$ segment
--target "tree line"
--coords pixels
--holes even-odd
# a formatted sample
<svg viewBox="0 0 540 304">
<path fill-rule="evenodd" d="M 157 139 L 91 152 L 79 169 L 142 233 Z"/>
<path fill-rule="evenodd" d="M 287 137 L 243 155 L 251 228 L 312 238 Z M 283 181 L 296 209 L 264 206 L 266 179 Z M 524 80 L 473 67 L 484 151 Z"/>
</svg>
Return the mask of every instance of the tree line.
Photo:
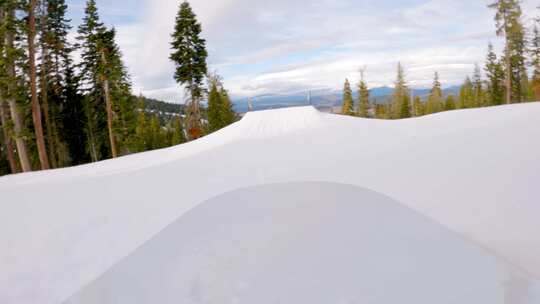
<svg viewBox="0 0 540 304">
<path fill-rule="evenodd" d="M 207 53 L 204 39 L 200 38 L 202 29 L 188 2 L 181 2 L 171 43 L 173 51 L 170 58 L 176 67 L 175 79 L 186 88 L 189 98 L 185 105 L 168 105 L 179 110 L 167 110 L 168 115 L 163 115 L 163 111 L 155 109 L 156 104 L 163 109 L 164 105 L 141 97 L 133 97 L 131 79 L 116 40 L 116 31 L 114 27 L 108 27 L 101 21 L 95 0 L 87 0 L 83 19 L 77 30 L 76 43 L 70 43 L 67 36 L 72 29 L 71 20 L 67 19 L 67 6 L 64 0 L 2 0 L 0 7 L 0 175 L 78 165 L 179 144 L 217 130 L 237 120 L 228 94 L 218 75 L 208 75 L 206 59 Z M 208 98 L 208 110 L 202 107 L 201 102 Z M 75 52 L 80 53 L 80 62 L 75 63 Z"/>
<path fill-rule="evenodd" d="M 540 101 L 540 32 L 539 28 L 540 20 L 536 19 L 532 28 L 528 31 L 524 25 L 522 9 L 519 0 L 497 0 L 487 6 L 495 12 L 496 34 L 504 39 L 504 47 L 503 54 L 497 55 L 492 44 L 488 43 L 488 52 L 484 66 L 485 80 L 482 76 L 482 68 L 477 63 L 471 76 L 467 76 L 461 88 L 458 96 L 452 95 L 444 96 L 438 72 L 434 72 L 433 84 L 428 97 L 423 100 L 420 96 L 412 96 L 411 91 L 406 82 L 404 69 L 402 65 L 398 63 L 396 80 L 394 84 L 394 93 L 388 102 L 380 104 L 370 103 L 369 91 L 362 70 L 360 81 L 357 86 L 359 94 L 358 101 L 354 101 L 350 81 L 345 81 L 341 114 L 365 117 L 371 117 L 383 119 L 400 119 L 426 115 L 449 110 L 483 107 L 532 101 Z"/>
</svg>

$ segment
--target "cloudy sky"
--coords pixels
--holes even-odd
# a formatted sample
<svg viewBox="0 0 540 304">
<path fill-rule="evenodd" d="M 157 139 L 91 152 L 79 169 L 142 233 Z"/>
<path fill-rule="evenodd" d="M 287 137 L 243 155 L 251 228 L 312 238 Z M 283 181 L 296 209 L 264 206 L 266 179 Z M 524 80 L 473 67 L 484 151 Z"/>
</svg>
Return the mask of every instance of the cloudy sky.
<svg viewBox="0 0 540 304">
<path fill-rule="evenodd" d="M 431 83 L 434 71 L 438 71 L 445 86 L 460 84 L 465 76 L 471 73 L 475 62 L 483 63 L 489 40 L 500 50 L 501 42 L 494 34 L 493 12 L 485 7 L 491 0 L 246 0 L 190 0 L 202 24 L 209 51 L 209 67 L 224 77 L 226 87 L 236 96 L 253 96 L 270 93 L 281 94 L 321 88 L 340 88 L 345 78 L 355 81 L 359 78 L 358 68 L 365 66 L 368 83 L 373 87 L 393 84 L 397 62 L 401 61 L 405 67 L 409 84 L 415 87 L 426 87 Z M 168 60 L 170 36 L 180 0 L 97 0 L 101 16 L 107 25 L 117 27 L 119 43 L 134 83 L 134 93 L 176 102 L 182 102 L 182 91 L 172 80 L 174 65 Z M 81 23 L 85 0 L 67 0 L 74 25 Z M 525 20 L 529 25 L 536 12 L 537 1 L 523 0 Z"/>
</svg>

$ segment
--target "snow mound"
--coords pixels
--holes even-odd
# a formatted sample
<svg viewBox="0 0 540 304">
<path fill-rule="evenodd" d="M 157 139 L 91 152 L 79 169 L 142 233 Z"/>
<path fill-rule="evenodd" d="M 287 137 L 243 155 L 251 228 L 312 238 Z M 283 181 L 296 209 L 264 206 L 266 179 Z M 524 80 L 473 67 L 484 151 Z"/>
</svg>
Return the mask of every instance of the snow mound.
<svg viewBox="0 0 540 304">
<path fill-rule="evenodd" d="M 273 137 L 285 134 L 296 133 L 308 130 L 316 129 L 321 127 L 323 123 L 322 115 L 318 110 L 311 106 L 297 107 L 251 112 L 246 113 L 246 114 L 237 126 L 239 132 L 237 135 L 241 138 L 262 138 Z"/>
<path fill-rule="evenodd" d="M 447 112 L 425 117 L 396 121 L 367 120 L 319 113 L 308 107 L 250 113 L 243 120 L 209 136 L 184 145 L 79 167 L 11 176 L 0 178 L 0 304 L 59 304 L 98 278 L 168 226 L 207 200 L 233 190 L 259 185 L 305 181 L 322 181 L 360 186 L 389 196 L 535 277 L 540 280 L 540 222 L 538 218 L 540 211 L 540 153 L 540 103 L 531 103 L 488 108 Z M 518 300 L 510 304 L 523 304 Z"/>
<path fill-rule="evenodd" d="M 392 303 L 439 304 L 531 304 L 540 302 L 540 283 L 501 260 L 459 238 L 448 230 L 384 196 L 359 187 L 330 183 L 289 183 L 247 188 L 231 192 L 209 200 L 182 217 L 94 282 L 66 302 L 72 304 L 161 303 L 234 303 L 238 304 L 305 303 L 317 304 L 338 303 L 359 303 L 388 304 Z"/>
</svg>

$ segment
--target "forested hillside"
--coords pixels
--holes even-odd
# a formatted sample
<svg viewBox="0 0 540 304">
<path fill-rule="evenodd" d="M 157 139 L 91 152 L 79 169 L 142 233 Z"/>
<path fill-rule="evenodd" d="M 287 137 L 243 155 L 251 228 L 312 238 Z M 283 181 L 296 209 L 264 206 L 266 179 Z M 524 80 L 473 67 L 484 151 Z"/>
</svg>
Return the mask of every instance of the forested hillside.
<svg viewBox="0 0 540 304">
<path fill-rule="evenodd" d="M 65 0 L 7 0 L 0 2 L 0 157 L 0 175 L 73 166 L 170 146 L 192 140 L 228 125 L 237 119 L 232 109 L 228 95 L 218 75 L 207 75 L 205 41 L 199 37 L 201 29 L 189 4 L 185 2 L 180 8 L 172 46 L 171 60 L 178 70 L 175 78 L 188 94 L 189 100 L 179 100 L 177 105 L 132 95 L 132 82 L 117 41 L 117 33 L 115 27 L 107 27 L 101 20 L 96 0 L 87 0 L 83 20 L 75 30 L 72 26 L 72 20 L 67 19 L 67 6 Z M 203 100 L 208 100 L 210 116 L 200 105 Z M 70 43 L 69 33 L 76 30 L 76 43 Z M 206 94 L 213 88 L 218 89 L 218 95 Z M 191 54 L 185 58 L 174 54 Z M 197 62 L 196 69 L 192 62 Z"/>
</svg>

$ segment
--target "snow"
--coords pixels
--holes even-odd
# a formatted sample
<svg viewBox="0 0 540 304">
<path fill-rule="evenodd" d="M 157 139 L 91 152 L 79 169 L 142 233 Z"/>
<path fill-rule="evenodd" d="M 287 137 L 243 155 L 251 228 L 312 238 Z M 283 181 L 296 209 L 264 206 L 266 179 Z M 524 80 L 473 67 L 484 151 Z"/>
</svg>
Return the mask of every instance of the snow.
<svg viewBox="0 0 540 304">
<path fill-rule="evenodd" d="M 212 199 L 200 205 L 180 218 L 97 280 L 66 302 L 70 304 L 157 303 L 314 303 L 399 303 L 406 299 L 408 303 L 429 304 L 472 303 L 538 303 L 540 299 L 540 284 L 531 280 L 508 264 L 460 238 L 436 223 L 380 194 L 354 186 L 329 183 L 311 183 L 307 182 L 269 185 L 238 190 Z"/>
<path fill-rule="evenodd" d="M 263 185 L 313 181 L 353 185 L 392 197 L 400 205 L 431 219 L 429 224 L 410 219 L 412 214 L 398 220 L 412 224 L 404 229 L 388 231 L 389 243 L 405 241 L 397 231 L 408 231 L 410 238 L 441 236 L 450 252 L 433 252 L 431 248 L 410 246 L 415 254 L 402 258 L 377 246 L 358 262 L 339 255 L 364 249 L 352 245 L 330 252 L 334 257 L 326 266 L 321 262 L 323 250 L 308 239 L 325 232 L 315 229 L 298 235 L 300 243 L 290 251 L 280 250 L 287 261 L 303 261 L 297 256 L 307 250 L 302 244 L 315 247 L 313 259 L 320 266 L 288 274 L 296 285 L 305 278 L 304 288 L 293 294 L 300 300 L 319 295 L 329 303 L 353 303 L 363 295 L 372 295 L 387 284 L 371 266 L 360 274 L 342 266 L 367 267 L 368 261 L 383 265 L 396 258 L 395 267 L 406 267 L 410 262 L 420 266 L 420 276 L 411 274 L 405 281 L 399 272 L 388 274 L 388 278 L 407 282 L 412 289 L 401 298 L 433 300 L 428 289 L 443 288 L 448 296 L 464 294 L 456 274 L 445 279 L 414 258 L 426 249 L 430 257 L 445 265 L 440 273 L 452 273 L 452 268 L 458 268 L 462 277 L 478 278 L 478 294 L 465 299 L 479 298 L 481 302 L 523 304 L 534 303 L 540 271 L 540 220 L 540 189 L 537 184 L 540 179 L 540 102 L 490 108 L 448 112 L 421 118 L 397 121 L 366 120 L 320 113 L 310 107 L 295 108 L 248 113 L 240 122 L 200 140 L 176 147 L 68 169 L 0 177 L 0 303 L 61 303 L 73 296 L 72 301 L 92 301 L 92 290 L 102 291 L 107 282 L 117 290 L 143 281 L 127 280 L 125 287 L 115 280 L 132 271 L 139 276 L 147 270 L 160 280 L 164 274 L 151 267 L 181 267 L 172 256 L 162 264 L 148 262 L 176 227 L 209 230 L 208 239 L 199 239 L 187 231 L 179 235 L 178 242 L 169 242 L 170 249 L 200 264 L 185 274 L 170 272 L 174 282 L 191 282 L 178 290 L 178 297 L 185 296 L 187 285 L 194 290 L 191 300 L 209 304 L 216 299 L 241 303 L 255 299 L 255 291 L 260 297 L 256 302 L 273 293 L 272 285 L 266 287 L 256 281 L 285 285 L 276 276 L 287 272 L 291 264 L 272 263 L 272 251 L 252 252 L 248 247 L 284 234 L 281 226 L 254 222 L 244 204 L 229 202 L 226 195 L 217 211 L 232 217 L 190 225 L 190 218 L 209 219 L 204 207 L 218 205 L 207 200 L 235 190 Z M 239 235 L 246 245 L 236 250 L 225 244 L 215 247 L 237 259 L 219 266 L 204 279 L 217 278 L 209 284 L 193 279 L 199 270 L 215 262 L 222 262 L 219 250 L 212 253 L 219 257 L 197 256 L 191 247 L 182 252 L 182 241 L 196 242 L 197 246 L 210 242 L 234 242 L 212 228 L 236 222 L 246 229 L 252 225 L 250 234 Z M 349 231 L 373 230 L 361 221 L 347 222 L 349 216 L 363 218 L 361 212 L 382 212 L 366 206 L 351 207 L 349 198 L 343 196 L 343 208 L 333 223 L 349 223 Z M 276 217 L 290 215 L 295 220 L 285 221 L 292 231 L 308 226 L 313 217 L 324 212 L 329 207 L 319 202 L 309 207 L 313 214 L 292 210 L 279 211 Z M 384 239 L 349 235 L 339 226 L 329 230 L 323 240 L 330 243 L 341 235 L 371 244 Z M 253 203 L 263 210 L 270 208 L 266 199 L 282 206 L 292 201 L 280 196 L 280 187 Z M 357 279 L 376 291 L 356 293 L 352 291 L 350 278 Z M 323 196 L 331 187 L 304 186 L 302 193 Z M 330 274 L 335 275 L 327 289 L 317 287 L 312 279 Z M 519 299 L 501 302 L 502 280 L 515 287 L 505 297 Z M 243 285 L 225 292 L 229 279 L 244 275 L 248 278 L 231 282 Z M 424 295 L 413 284 L 430 283 Z M 357 197 L 359 203 L 369 204 L 370 195 Z M 256 260 L 241 268 L 242 257 Z M 141 297 L 153 292 L 150 288 L 140 290 Z M 259 187 L 243 194 L 253 198 Z M 288 247 L 276 240 L 274 250 Z M 342 270 L 343 276 L 332 272 L 332 265 Z M 495 276 L 495 264 L 504 266 Z M 448 230 L 461 239 L 452 238 Z M 283 298 L 282 303 L 295 303 Z M 141 258 L 145 265 L 136 265 Z M 493 295 L 493 301 L 483 300 Z"/>
</svg>

